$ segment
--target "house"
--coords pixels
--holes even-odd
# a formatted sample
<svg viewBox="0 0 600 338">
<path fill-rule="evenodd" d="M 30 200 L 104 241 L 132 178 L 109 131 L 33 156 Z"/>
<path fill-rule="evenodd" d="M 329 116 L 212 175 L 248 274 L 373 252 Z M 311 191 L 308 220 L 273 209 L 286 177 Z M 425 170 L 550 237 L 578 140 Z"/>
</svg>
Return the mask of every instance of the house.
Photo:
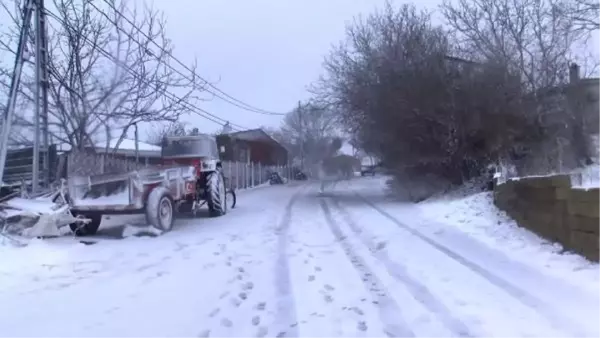
<svg viewBox="0 0 600 338">
<path fill-rule="evenodd" d="M 599 118 L 600 100 L 599 96 L 600 78 L 580 78 L 580 67 L 576 64 L 571 64 L 569 71 L 569 82 L 555 86 L 541 88 L 524 97 L 525 111 L 534 112 L 537 122 L 543 124 L 545 133 L 553 136 L 532 148 L 518 148 L 513 151 L 512 159 L 520 175 L 536 175 L 551 170 L 559 172 L 570 170 L 582 165 L 581 160 L 587 157 L 586 162 L 591 161 L 590 152 L 595 151 L 594 141 L 586 138 L 590 135 L 598 135 L 600 122 Z"/>
<path fill-rule="evenodd" d="M 288 151 L 278 142 L 269 135 L 263 130 L 259 128 L 237 132 L 222 134 L 216 137 L 218 147 L 223 161 L 231 161 L 249 163 L 258 163 L 268 166 L 279 166 L 288 164 Z"/>
</svg>

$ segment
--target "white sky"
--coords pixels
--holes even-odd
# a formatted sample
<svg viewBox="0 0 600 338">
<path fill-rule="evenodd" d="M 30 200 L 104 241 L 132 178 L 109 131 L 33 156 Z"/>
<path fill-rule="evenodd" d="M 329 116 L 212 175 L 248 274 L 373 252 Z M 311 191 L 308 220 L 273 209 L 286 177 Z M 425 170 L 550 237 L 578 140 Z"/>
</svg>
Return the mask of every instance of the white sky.
<svg viewBox="0 0 600 338">
<path fill-rule="evenodd" d="M 368 13 L 384 4 L 383 0 L 161 0 L 153 0 L 154 7 L 165 12 L 168 20 L 167 31 L 175 46 L 175 55 L 183 61 L 191 62 L 196 56 L 201 76 L 218 81 L 216 85 L 229 94 L 256 107 L 270 111 L 287 112 L 296 106 L 298 101 L 310 97 L 305 87 L 315 80 L 321 72 L 322 61 L 332 45 L 344 38 L 345 24 L 361 13 Z M 250 128 L 261 126 L 279 126 L 282 117 L 261 115 L 243 110 L 214 97 L 212 101 L 203 103 L 202 108 L 236 124 Z M 209 131 L 215 130 L 216 124 L 196 117 L 186 119 L 201 129 Z M 423 1 L 422 5 L 436 5 L 438 0 Z"/>
</svg>

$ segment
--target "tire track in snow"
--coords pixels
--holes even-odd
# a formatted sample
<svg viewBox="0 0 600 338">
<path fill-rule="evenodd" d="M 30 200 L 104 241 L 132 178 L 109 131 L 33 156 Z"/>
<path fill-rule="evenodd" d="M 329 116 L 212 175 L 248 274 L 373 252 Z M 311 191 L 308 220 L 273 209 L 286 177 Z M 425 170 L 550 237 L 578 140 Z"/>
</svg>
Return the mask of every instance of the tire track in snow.
<svg viewBox="0 0 600 338">
<path fill-rule="evenodd" d="M 430 311 L 436 315 L 440 320 L 453 334 L 453 336 L 464 337 L 475 337 L 463 322 L 453 316 L 448 308 L 431 293 L 427 287 L 416 280 L 409 275 L 405 266 L 398 262 L 390 259 L 385 251 L 378 247 L 369 237 L 365 229 L 354 222 L 350 214 L 339 203 L 333 196 L 331 200 L 333 206 L 342 216 L 345 222 L 352 231 L 369 250 L 373 255 L 377 259 L 381 262 L 392 277 L 404 284 L 417 301 Z"/>
<path fill-rule="evenodd" d="M 277 239 L 277 258 L 275 268 L 275 285 L 277 297 L 277 303 L 276 324 L 281 326 L 280 331 L 276 336 L 296 337 L 298 336 L 296 308 L 292 288 L 289 265 L 287 254 L 288 246 L 288 237 L 293 214 L 292 209 L 300 194 L 305 187 L 303 186 L 299 191 L 295 193 L 287 204 L 281 221 L 276 229 Z"/>
<path fill-rule="evenodd" d="M 323 199 L 319 201 L 324 214 L 326 222 L 353 266 L 362 276 L 361 280 L 373 299 L 377 301 L 377 305 L 380 319 L 383 325 L 383 329 L 388 337 L 414 337 L 415 335 L 410 329 L 404 320 L 399 306 L 389 295 L 383 284 L 360 256 L 356 254 L 351 244 L 347 242 L 340 228 L 332 217 L 331 211 Z"/>
<path fill-rule="evenodd" d="M 366 204 L 400 228 L 406 231 L 435 248 L 468 269 L 476 273 L 489 282 L 507 293 L 525 305 L 533 309 L 539 314 L 547 319 L 552 327 L 557 330 L 576 336 L 589 336 L 581 330 L 581 326 L 557 312 L 548 303 L 524 290 L 516 286 L 478 264 L 455 252 L 446 246 L 437 242 L 411 227 L 401 222 L 387 212 L 356 192 L 353 193 Z"/>
</svg>

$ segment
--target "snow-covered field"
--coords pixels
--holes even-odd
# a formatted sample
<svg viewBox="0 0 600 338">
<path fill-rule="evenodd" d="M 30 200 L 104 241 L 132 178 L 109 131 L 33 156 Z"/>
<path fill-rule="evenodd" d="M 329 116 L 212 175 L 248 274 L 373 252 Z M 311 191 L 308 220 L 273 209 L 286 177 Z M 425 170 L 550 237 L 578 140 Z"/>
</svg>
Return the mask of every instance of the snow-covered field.
<svg viewBox="0 0 600 338">
<path fill-rule="evenodd" d="M 480 208 L 481 201 L 439 203 L 455 206 L 454 213 L 465 213 L 464 218 L 444 217 L 443 207 L 400 204 L 384 196 L 385 182 L 380 176 L 343 182 L 324 196 L 317 196 L 318 184 L 275 186 L 239 193 L 238 207 L 222 218 L 179 219 L 173 232 L 157 237 L 134 237 L 117 240 L 103 240 L 87 246 L 68 238 L 32 242 L 25 248 L 0 246 L 0 336 L 11 336 L 400 336 L 598 336 L 599 298 L 597 287 L 597 265 L 551 251 L 546 256 L 531 253 L 544 251 L 545 243 L 529 239 L 514 226 L 503 226 L 501 231 L 484 230 L 494 221 L 492 209 L 481 207 L 482 215 L 469 217 L 470 208 Z M 105 228 L 106 234 L 118 228 Z"/>
</svg>

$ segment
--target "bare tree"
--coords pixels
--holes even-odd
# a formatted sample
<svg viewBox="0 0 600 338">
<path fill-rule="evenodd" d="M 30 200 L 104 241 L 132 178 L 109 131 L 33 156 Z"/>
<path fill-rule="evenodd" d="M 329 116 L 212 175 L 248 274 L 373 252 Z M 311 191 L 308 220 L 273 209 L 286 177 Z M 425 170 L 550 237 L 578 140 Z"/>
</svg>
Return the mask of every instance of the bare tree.
<svg viewBox="0 0 600 338">
<path fill-rule="evenodd" d="M 569 16 L 573 21 L 575 30 L 576 29 L 587 31 L 596 31 L 600 29 L 600 2 L 596 0 L 573 0 L 564 2 L 561 9 L 564 15 Z"/>
<path fill-rule="evenodd" d="M 465 55 L 481 60 L 501 60 L 520 73 L 524 82 L 532 90 L 554 86 L 564 83 L 568 80 L 569 64 L 574 61 L 585 62 L 578 60 L 582 55 L 574 50 L 589 36 L 589 30 L 578 29 L 590 14 L 597 20 L 597 6 L 595 14 L 587 8 L 583 9 L 588 2 L 589 8 L 594 8 L 594 3 L 586 0 L 458 0 L 456 1 L 445 1 L 440 7 L 447 24 L 452 28 L 458 40 L 459 50 Z M 588 65 L 594 69 L 598 63 Z"/>
<path fill-rule="evenodd" d="M 460 0 L 454 2 L 447 1 L 441 6 L 442 12 L 448 24 L 454 31 L 459 40 L 462 51 L 483 60 L 497 60 L 504 63 L 519 74 L 526 88 L 533 94 L 526 99 L 530 102 L 527 113 L 535 115 L 536 122 L 551 143 L 544 147 L 548 150 L 530 149 L 530 153 L 537 152 L 539 157 L 556 157 L 572 151 L 558 152 L 556 150 L 566 145 L 576 154 L 574 158 L 566 162 L 581 163 L 589 160 L 590 149 L 581 114 L 568 99 L 554 99 L 558 97 L 564 97 L 573 94 L 561 95 L 556 88 L 569 82 L 569 70 L 572 62 L 576 61 L 585 67 L 588 74 L 597 71 L 598 59 L 585 53 L 585 43 L 590 37 L 591 31 L 598 29 L 599 2 L 584 0 Z M 564 158 L 557 158 L 561 165 Z"/>
<path fill-rule="evenodd" d="M 187 126 L 186 122 L 176 121 L 175 122 L 165 123 L 161 123 L 153 127 L 148 133 L 146 137 L 147 142 L 151 144 L 157 145 L 161 145 L 162 141 L 165 136 L 183 136 L 188 134 Z"/>
<path fill-rule="evenodd" d="M 285 144 L 290 152 L 290 157 L 298 160 L 303 164 L 311 165 L 319 161 L 324 154 L 323 151 L 333 138 L 337 137 L 337 128 L 335 116 L 331 110 L 322 107 L 314 103 L 310 102 L 301 104 L 285 116 L 281 129 L 276 133 L 274 138 Z"/>
<path fill-rule="evenodd" d="M 344 128 L 359 147 L 382 160 L 404 187 L 412 185 L 410 198 L 422 198 L 424 194 L 446 187 L 448 183 L 461 183 L 480 174 L 487 165 L 511 154 L 515 146 L 534 143 L 543 138 L 523 111 L 522 100 L 523 88 L 518 74 L 500 60 L 489 60 L 480 64 L 449 55 L 457 49 L 446 30 L 432 25 L 430 12 L 418 10 L 414 5 L 405 5 L 395 8 L 389 2 L 385 8 L 366 17 L 358 19 L 347 28 L 347 39 L 331 51 L 325 62 L 325 74 L 314 86 L 313 91 L 319 100 L 332 106 Z"/>
<path fill-rule="evenodd" d="M 125 0 L 109 0 L 109 5 L 100 12 L 87 0 L 54 0 L 48 11 L 49 23 L 49 115 L 50 133 L 55 140 L 79 149 L 89 145 L 99 136 L 105 136 L 107 149 L 111 139 L 118 138 L 117 147 L 132 125 L 142 122 L 177 121 L 180 115 L 186 112 L 190 103 L 197 98 L 194 94 L 201 88 L 194 73 L 176 72 L 168 66 L 173 47 L 165 32 L 165 18 L 161 13 L 151 8 L 127 10 Z M 1 5 L 10 19 L 10 27 L 0 37 L 0 50 L 14 55 L 16 41 L 21 24 L 21 0 L 2 0 Z M 21 95 L 22 100 L 32 111 L 34 82 L 30 72 L 24 78 Z M 24 109 L 17 119 L 17 125 L 31 128 L 31 114 L 26 114 Z M 11 69 L 0 69 L 0 86 L 8 88 Z M 179 98 L 175 98 L 168 93 L 176 88 Z M 28 43 L 33 46 L 33 36 Z"/>
</svg>

